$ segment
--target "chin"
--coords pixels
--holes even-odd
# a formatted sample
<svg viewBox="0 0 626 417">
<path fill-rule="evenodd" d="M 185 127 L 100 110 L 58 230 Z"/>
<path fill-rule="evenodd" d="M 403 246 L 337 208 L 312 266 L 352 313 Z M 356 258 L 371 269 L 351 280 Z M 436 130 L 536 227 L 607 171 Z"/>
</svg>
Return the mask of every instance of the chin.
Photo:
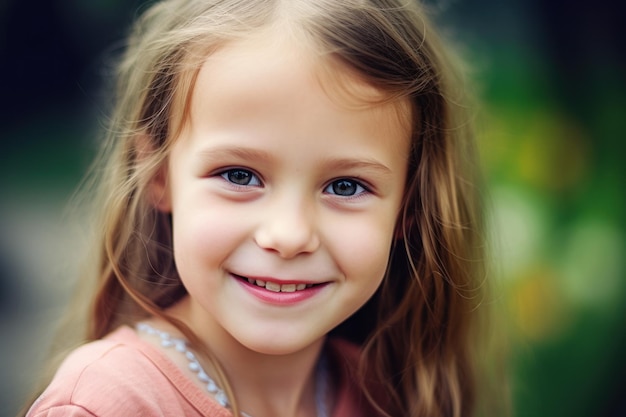
<svg viewBox="0 0 626 417">
<path fill-rule="evenodd" d="M 294 354 L 310 348 L 315 348 L 321 344 L 324 339 L 323 337 L 312 341 L 308 340 L 298 340 L 273 338 L 265 336 L 263 340 L 252 340 L 240 341 L 246 348 L 259 354 L 277 356 L 282 356 Z"/>
</svg>

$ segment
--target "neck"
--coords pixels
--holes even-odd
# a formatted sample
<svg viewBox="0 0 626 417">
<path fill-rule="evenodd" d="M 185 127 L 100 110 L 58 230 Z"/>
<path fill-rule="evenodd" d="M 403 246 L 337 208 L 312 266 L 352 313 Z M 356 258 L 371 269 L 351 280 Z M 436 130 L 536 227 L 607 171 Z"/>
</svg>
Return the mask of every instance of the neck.
<svg viewBox="0 0 626 417">
<path fill-rule="evenodd" d="M 201 326 L 184 319 L 186 315 L 177 308 L 169 311 L 188 324 L 219 362 L 235 394 L 240 410 L 253 417 L 315 417 L 317 408 L 315 399 L 316 387 L 316 365 L 325 340 L 319 340 L 301 350 L 284 355 L 259 353 L 248 348 L 236 340 L 219 325 L 203 322 Z"/>
<path fill-rule="evenodd" d="M 315 396 L 316 388 L 316 365 L 322 343 L 321 341 L 301 352 L 285 356 L 276 356 L 264 355 L 247 352 L 223 351 L 215 351 L 233 388 L 241 409 L 254 417 L 275 416 L 287 417 L 296 416 L 316 416 L 316 407 Z"/>
</svg>

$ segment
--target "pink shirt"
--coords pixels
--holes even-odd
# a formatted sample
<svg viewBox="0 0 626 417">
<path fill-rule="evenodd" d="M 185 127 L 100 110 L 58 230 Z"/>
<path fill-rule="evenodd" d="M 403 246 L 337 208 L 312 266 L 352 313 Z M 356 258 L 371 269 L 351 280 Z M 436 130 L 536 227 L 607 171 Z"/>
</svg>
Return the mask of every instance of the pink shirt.
<svg viewBox="0 0 626 417">
<path fill-rule="evenodd" d="M 48 387 L 30 409 L 27 417 L 88 416 L 108 417 L 131 416 L 188 416 L 232 417 L 231 412 L 221 406 L 190 379 L 158 349 L 138 337 L 131 328 L 123 326 L 103 339 L 89 343 L 75 350 L 66 358 Z M 333 340 L 329 345 L 330 364 L 338 369 L 331 370 L 339 377 L 335 384 L 339 387 L 332 417 L 363 417 L 373 415 L 351 382 L 353 378 L 352 374 L 358 355 L 358 350 L 355 346 L 341 340 Z"/>
</svg>

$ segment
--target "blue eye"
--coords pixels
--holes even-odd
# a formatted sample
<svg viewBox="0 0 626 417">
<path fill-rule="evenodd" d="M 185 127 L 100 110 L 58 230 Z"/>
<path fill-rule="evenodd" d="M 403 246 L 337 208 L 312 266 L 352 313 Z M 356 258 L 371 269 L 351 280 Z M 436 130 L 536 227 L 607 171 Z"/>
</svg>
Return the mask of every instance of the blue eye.
<svg viewBox="0 0 626 417">
<path fill-rule="evenodd" d="M 246 169 L 234 168 L 236 169 L 230 169 L 221 173 L 220 176 L 231 183 L 241 186 L 260 186 L 261 182 L 257 175 Z"/>
<path fill-rule="evenodd" d="M 353 180 L 347 179 L 339 179 L 331 183 L 325 188 L 324 192 L 340 196 L 348 197 L 357 195 L 363 193 L 367 191 L 359 182 Z"/>
</svg>

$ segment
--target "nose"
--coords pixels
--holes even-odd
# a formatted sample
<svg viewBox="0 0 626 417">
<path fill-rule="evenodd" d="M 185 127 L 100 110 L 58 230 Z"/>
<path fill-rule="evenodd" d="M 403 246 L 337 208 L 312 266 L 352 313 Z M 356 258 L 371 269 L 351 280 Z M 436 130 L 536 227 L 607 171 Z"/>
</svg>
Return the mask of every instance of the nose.
<svg viewBox="0 0 626 417">
<path fill-rule="evenodd" d="M 255 240 L 257 245 L 266 250 L 275 252 L 280 256 L 287 259 L 295 257 L 300 254 L 311 253 L 319 248 L 320 242 L 316 227 L 316 217 L 313 209 L 304 200 L 293 198 L 286 198 L 267 207 L 261 215 L 261 221 L 255 233 Z"/>
</svg>

